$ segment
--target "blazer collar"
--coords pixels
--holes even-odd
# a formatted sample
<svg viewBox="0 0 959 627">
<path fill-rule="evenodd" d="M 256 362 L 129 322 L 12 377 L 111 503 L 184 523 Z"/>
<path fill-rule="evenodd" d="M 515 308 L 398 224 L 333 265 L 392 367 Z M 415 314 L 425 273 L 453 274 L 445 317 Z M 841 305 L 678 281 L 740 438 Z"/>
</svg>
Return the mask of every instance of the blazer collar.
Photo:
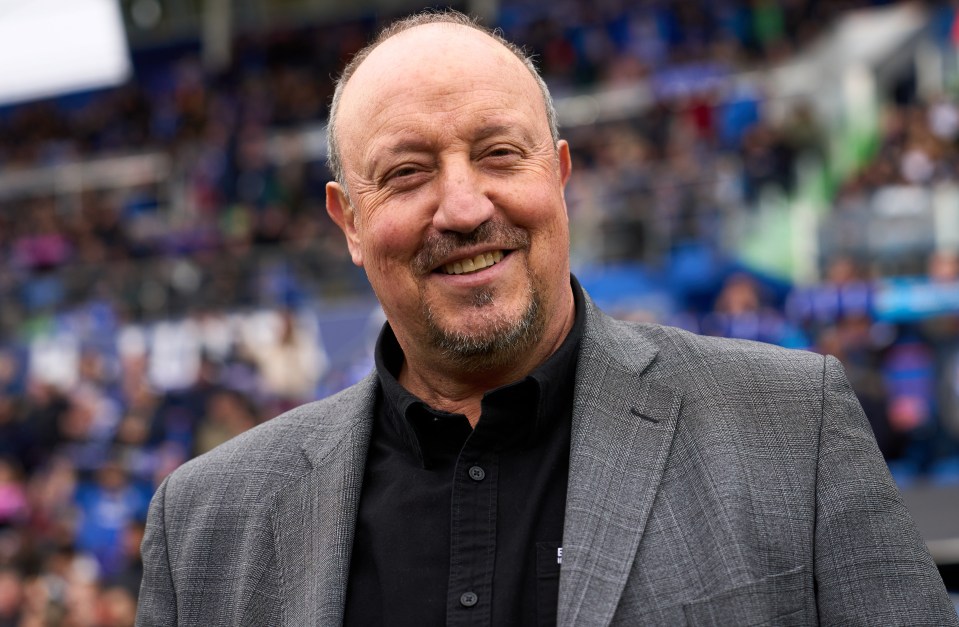
<svg viewBox="0 0 959 627">
<path fill-rule="evenodd" d="M 653 367 L 658 352 L 644 334 L 604 315 L 587 299 L 587 325 L 576 375 L 567 500 L 563 542 L 563 559 L 559 592 L 558 625 L 569 626 L 576 624 L 609 625 L 624 589 L 660 483 L 680 411 L 681 394 Z"/>
<path fill-rule="evenodd" d="M 378 382 L 373 373 L 358 384 L 325 401 L 328 405 L 323 412 L 315 415 L 313 423 L 299 444 L 304 455 L 310 462 L 311 470 L 278 495 L 274 509 L 273 527 L 280 572 L 283 615 L 274 619 L 282 625 L 341 624 L 343 620 L 347 581 L 361 488 L 376 402 Z"/>
</svg>

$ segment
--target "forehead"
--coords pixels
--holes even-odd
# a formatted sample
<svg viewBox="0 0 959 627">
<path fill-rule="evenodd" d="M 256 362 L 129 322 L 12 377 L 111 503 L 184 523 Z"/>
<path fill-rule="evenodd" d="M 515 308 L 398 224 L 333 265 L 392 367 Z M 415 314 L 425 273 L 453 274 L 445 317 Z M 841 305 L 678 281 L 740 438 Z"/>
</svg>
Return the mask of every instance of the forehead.
<svg viewBox="0 0 959 627">
<path fill-rule="evenodd" d="M 351 149 L 357 149 L 375 139 L 388 127 L 414 129 L 424 124 L 445 127 L 454 119 L 460 124 L 492 117 L 523 118 L 549 132 L 543 97 L 531 72 L 515 54 L 481 31 L 463 25 L 439 23 L 419 26 L 395 35 L 378 46 L 358 67 L 345 86 L 338 114 L 337 132 L 346 160 Z"/>
</svg>

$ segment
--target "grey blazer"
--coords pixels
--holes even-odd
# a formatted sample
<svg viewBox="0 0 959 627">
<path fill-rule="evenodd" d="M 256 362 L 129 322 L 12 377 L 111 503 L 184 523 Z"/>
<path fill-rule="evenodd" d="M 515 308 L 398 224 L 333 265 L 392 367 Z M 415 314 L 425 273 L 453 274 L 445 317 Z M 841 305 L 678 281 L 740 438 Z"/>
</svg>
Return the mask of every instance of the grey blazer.
<svg viewBox="0 0 959 627">
<path fill-rule="evenodd" d="M 888 473 L 863 414 L 836 359 L 752 343 L 707 338 L 664 327 L 620 322 L 606 316 L 587 300 L 586 327 L 577 371 L 558 613 L 560 625 L 957 625 L 959 621 L 934 565 Z M 152 502 L 143 549 L 145 568 L 137 615 L 137 625 L 336 625 L 341 623 L 354 529 L 378 383 L 374 375 L 335 396 L 292 410 L 185 464 L 163 482 Z"/>
</svg>

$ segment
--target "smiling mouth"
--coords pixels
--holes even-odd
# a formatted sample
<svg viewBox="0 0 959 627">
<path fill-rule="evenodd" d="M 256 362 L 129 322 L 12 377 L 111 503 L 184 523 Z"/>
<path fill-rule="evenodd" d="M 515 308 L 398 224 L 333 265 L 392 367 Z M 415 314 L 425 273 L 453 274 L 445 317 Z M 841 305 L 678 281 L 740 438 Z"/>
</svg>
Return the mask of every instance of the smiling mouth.
<svg viewBox="0 0 959 627">
<path fill-rule="evenodd" d="M 446 274 L 467 274 L 479 271 L 496 264 L 504 258 L 504 252 L 499 250 L 479 254 L 474 257 L 450 263 L 445 264 L 439 269 Z"/>
</svg>

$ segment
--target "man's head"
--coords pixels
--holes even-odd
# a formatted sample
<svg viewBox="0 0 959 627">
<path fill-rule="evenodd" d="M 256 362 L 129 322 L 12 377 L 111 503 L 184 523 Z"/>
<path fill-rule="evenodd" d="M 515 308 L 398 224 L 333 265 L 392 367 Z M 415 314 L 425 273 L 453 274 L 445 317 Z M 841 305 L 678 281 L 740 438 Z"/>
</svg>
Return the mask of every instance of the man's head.
<svg viewBox="0 0 959 627">
<path fill-rule="evenodd" d="M 330 122 L 331 163 L 338 182 L 327 185 L 327 209 L 345 233 L 354 263 L 363 266 L 408 359 L 468 370 L 491 370 L 558 345 L 571 318 L 572 297 L 569 285 L 568 223 L 563 192 L 570 170 L 568 146 L 557 139 L 552 105 L 544 85 L 522 52 L 455 13 L 417 16 L 394 25 L 354 59 L 337 86 Z"/>
<path fill-rule="evenodd" d="M 545 82 L 539 74 L 531 57 L 519 47 L 503 38 L 498 31 L 484 28 L 471 18 L 455 11 L 419 13 L 394 22 L 382 30 L 371 43 L 356 53 L 347 64 L 336 82 L 330 109 L 328 129 L 328 147 L 329 165 L 335 180 L 345 189 L 346 182 L 344 176 L 339 144 L 335 130 L 337 125 L 338 112 L 343 90 L 357 68 L 375 48 L 388 39 L 404 31 L 426 24 L 444 24 L 458 25 L 475 29 L 496 41 L 515 55 L 527 68 L 540 89 L 554 144 L 559 141 L 558 124 L 552 97 Z"/>
</svg>

